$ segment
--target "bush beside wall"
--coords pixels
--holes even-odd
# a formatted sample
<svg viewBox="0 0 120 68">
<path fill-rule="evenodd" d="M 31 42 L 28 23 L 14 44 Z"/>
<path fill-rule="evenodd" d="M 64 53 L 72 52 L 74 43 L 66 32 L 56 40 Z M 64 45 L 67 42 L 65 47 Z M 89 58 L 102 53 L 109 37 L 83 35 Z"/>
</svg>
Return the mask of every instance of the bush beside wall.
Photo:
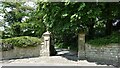
<svg viewBox="0 0 120 68">
<path fill-rule="evenodd" d="M 94 46 L 104 46 L 115 43 L 120 43 L 120 39 L 119 41 L 120 37 L 120 34 L 116 32 L 117 33 L 114 33 L 108 36 L 100 38 L 92 39 L 94 40 L 90 40 L 86 43 L 88 43 Z"/>
<path fill-rule="evenodd" d="M 1 45 L 0 43 L 1 47 L 0 48 L 2 48 L 3 51 L 6 51 L 14 48 L 14 46 L 25 48 L 28 47 L 33 47 L 37 46 L 41 44 L 41 40 L 39 38 L 35 37 L 26 36 L 22 36 L 20 37 L 16 37 L 12 38 L 2 39 L 1 43 L 0 41 Z"/>
<path fill-rule="evenodd" d="M 41 44 L 41 39 L 40 39 L 36 37 L 24 36 L 20 36 L 22 37 L 16 37 L 12 38 L 2 39 L 2 41 L 0 43 L 1 47 L 0 45 L 0 51 L 1 49 L 0 54 L 1 52 L 0 60 L 3 59 L 7 59 L 18 58 L 31 57 L 40 56 Z"/>
</svg>

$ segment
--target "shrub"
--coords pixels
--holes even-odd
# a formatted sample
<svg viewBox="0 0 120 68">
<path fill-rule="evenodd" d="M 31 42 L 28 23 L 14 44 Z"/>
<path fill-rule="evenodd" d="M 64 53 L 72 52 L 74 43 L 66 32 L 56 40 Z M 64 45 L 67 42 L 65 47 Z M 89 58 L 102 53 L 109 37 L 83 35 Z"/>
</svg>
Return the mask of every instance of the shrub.
<svg viewBox="0 0 120 68">
<path fill-rule="evenodd" d="M 14 49 L 14 47 L 12 45 L 8 44 L 6 44 L 0 43 L 0 51 L 6 51 Z"/>
<path fill-rule="evenodd" d="M 100 38 L 98 38 L 88 41 L 87 43 L 97 46 L 102 46 L 107 45 L 113 43 L 120 43 L 120 39 L 119 41 L 120 37 L 119 33 L 114 32 L 114 33 L 108 36 Z"/>
<path fill-rule="evenodd" d="M 20 36 L 22 37 L 17 37 L 4 39 L 3 38 L 2 43 L 7 44 L 8 44 L 19 47 L 31 47 L 32 46 L 33 47 L 41 44 L 41 40 L 39 38 L 26 36 Z"/>
</svg>

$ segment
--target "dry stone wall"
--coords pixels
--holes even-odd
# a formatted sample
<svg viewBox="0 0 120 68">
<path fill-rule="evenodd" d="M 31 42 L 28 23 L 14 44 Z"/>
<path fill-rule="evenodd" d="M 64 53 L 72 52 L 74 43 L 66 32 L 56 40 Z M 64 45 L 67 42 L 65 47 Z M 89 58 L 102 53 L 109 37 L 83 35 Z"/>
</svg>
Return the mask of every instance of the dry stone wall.
<svg viewBox="0 0 120 68">
<path fill-rule="evenodd" d="M 18 47 L 14 47 L 14 49 L 6 51 L 0 51 L 0 60 L 4 59 L 8 59 L 19 58 L 32 57 L 45 56 L 50 56 L 50 43 L 51 45 L 50 40 L 50 32 L 48 31 L 44 33 L 42 39 L 41 37 L 42 42 L 41 45 L 39 45 L 35 47 L 22 48 Z"/>
<path fill-rule="evenodd" d="M 0 59 L 9 59 L 22 58 L 31 57 L 35 57 L 40 56 L 41 45 L 34 47 L 22 48 L 18 47 L 14 47 L 14 49 L 7 51 L 1 51 L 0 54 Z"/>
<path fill-rule="evenodd" d="M 89 61 L 90 62 L 95 62 L 99 64 L 104 64 L 111 65 L 120 66 L 120 46 L 117 44 L 110 44 L 106 46 L 96 47 L 89 44 L 85 44 L 85 50 L 79 50 L 82 51 L 78 53 L 80 54 L 79 59 L 84 59 Z"/>
</svg>

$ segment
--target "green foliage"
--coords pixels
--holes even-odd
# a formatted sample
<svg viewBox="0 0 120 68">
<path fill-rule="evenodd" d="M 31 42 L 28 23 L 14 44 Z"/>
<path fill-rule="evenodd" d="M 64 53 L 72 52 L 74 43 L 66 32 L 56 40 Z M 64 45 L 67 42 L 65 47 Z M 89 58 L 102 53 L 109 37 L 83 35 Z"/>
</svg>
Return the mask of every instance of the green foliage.
<svg viewBox="0 0 120 68">
<path fill-rule="evenodd" d="M 32 9 L 36 9 L 34 8 L 29 6 L 25 6 L 23 2 L 22 3 L 14 2 L 16 3 L 12 2 L 3 2 L 3 7 L 4 7 L 3 9 L 5 14 L 4 19 L 5 22 L 8 22 L 8 26 L 5 26 L 4 25 L 5 30 L 3 32 L 3 37 L 1 38 L 9 38 L 13 37 L 26 36 L 41 37 L 43 33 L 44 31 L 45 33 L 45 26 L 43 22 L 42 21 L 41 16 L 42 18 L 42 13 L 36 10 L 36 11 Z M 7 11 L 6 8 L 10 8 L 11 10 L 12 11 Z M 23 18 L 24 18 L 27 17 L 24 21 L 23 22 Z M 3 24 L 5 25 L 5 23 Z"/>
<path fill-rule="evenodd" d="M 31 11 L 34 9 L 29 7 L 30 6 L 26 6 L 22 5 L 24 4 L 24 2 L 18 3 L 20 2 L 2 2 L 3 6 L 3 10 L 5 14 L 4 18 L 5 22 L 9 22 L 7 23 L 12 24 L 17 22 L 21 22 L 21 21 L 24 16 L 28 16 L 30 10 Z M 6 10 L 6 8 L 9 8 L 11 11 Z"/>
<path fill-rule="evenodd" d="M 8 44 L 0 43 L 0 51 L 8 51 L 14 49 L 13 45 Z"/>
<path fill-rule="evenodd" d="M 67 46 L 74 45 L 72 46 L 76 45 L 77 37 L 78 33 L 81 32 L 85 32 L 89 35 L 90 39 L 95 38 L 92 36 L 96 36 L 93 34 L 96 34 L 100 32 L 110 31 L 112 25 L 108 25 L 112 23 L 111 20 L 114 20 L 119 19 L 120 11 L 119 7 L 120 3 L 96 3 L 72 2 L 59 2 L 61 3 L 55 2 L 39 2 L 35 5 L 37 5 L 37 7 L 33 12 L 30 8 L 23 5 L 25 3 L 11 3 L 5 2 L 4 5 L 5 21 L 11 23 L 10 26 L 10 30 L 7 26 L 4 31 L 3 34 L 5 37 L 6 38 L 10 37 L 23 36 L 30 36 L 41 37 L 42 33 L 44 32 L 46 28 L 53 34 L 56 43 L 62 43 L 62 45 L 66 47 L 67 44 Z M 21 21 L 24 16 L 25 16 L 29 17 L 30 18 L 23 22 Z M 10 12 L 6 12 L 5 8 L 10 8 L 13 10 Z M 106 38 L 106 43 L 105 41 L 102 43 L 107 44 L 108 44 L 109 41 Z M 96 43 L 100 41 L 101 39 L 96 42 Z M 24 30 L 28 30 L 26 31 L 24 33 Z M 106 23 L 108 24 L 106 27 Z M 33 32 L 35 33 L 32 33 Z"/>
<path fill-rule="evenodd" d="M 56 47 L 59 48 L 63 48 L 64 44 L 63 46 L 63 43 L 56 43 Z"/>
<path fill-rule="evenodd" d="M 4 32 L 3 30 L 3 37 L 1 38 L 9 38 L 13 37 L 26 36 L 40 37 L 41 37 L 43 33 L 44 31 L 45 33 L 45 28 L 43 23 L 28 23 L 24 22 L 22 23 L 19 22 L 15 23 L 10 26 L 12 28 L 7 28 L 7 26 Z"/>
<path fill-rule="evenodd" d="M 39 38 L 26 36 L 20 36 L 22 37 L 17 37 L 5 39 L 2 40 L 2 43 L 7 44 L 8 44 L 19 47 L 32 47 L 37 46 L 41 44 L 41 40 Z"/>
<path fill-rule="evenodd" d="M 14 37 L 19 36 L 32 36 L 41 37 L 44 31 L 45 31 L 44 26 L 42 23 L 37 24 L 39 23 L 16 23 L 12 25 L 11 29 L 13 32 L 12 36 Z"/>
<path fill-rule="evenodd" d="M 120 9 L 119 11 L 118 7 L 119 9 L 118 5 L 120 5 L 120 3 L 84 3 L 74 2 L 56 3 L 40 3 L 42 2 L 38 3 L 39 9 L 37 9 L 43 13 L 43 24 L 44 22 L 48 29 L 48 30 L 52 32 L 53 35 L 54 33 L 54 39 L 56 39 L 56 43 L 58 43 L 58 42 L 63 44 L 63 46 L 72 45 L 72 43 L 74 43 L 73 45 L 75 44 L 76 46 L 76 42 L 74 41 L 78 41 L 73 39 L 77 38 L 78 32 L 88 31 L 87 32 L 87 34 L 91 36 L 88 37 L 92 37 L 89 39 L 92 39 L 95 33 L 96 30 L 96 34 L 98 30 L 101 32 L 105 32 L 106 28 L 106 22 L 107 24 L 109 20 L 114 20 L 119 17 L 119 13 Z M 109 29 L 106 30 L 109 31 Z M 113 8 L 114 7 L 116 8 Z"/>
<path fill-rule="evenodd" d="M 2 31 L 0 31 L 0 40 L 2 37 Z"/>
<path fill-rule="evenodd" d="M 113 43 L 120 43 L 120 39 L 119 41 L 120 37 L 119 33 L 116 33 L 116 32 L 108 36 L 100 38 L 96 38 L 92 40 L 88 40 L 90 41 L 86 42 L 95 46 L 103 46 Z"/>
</svg>

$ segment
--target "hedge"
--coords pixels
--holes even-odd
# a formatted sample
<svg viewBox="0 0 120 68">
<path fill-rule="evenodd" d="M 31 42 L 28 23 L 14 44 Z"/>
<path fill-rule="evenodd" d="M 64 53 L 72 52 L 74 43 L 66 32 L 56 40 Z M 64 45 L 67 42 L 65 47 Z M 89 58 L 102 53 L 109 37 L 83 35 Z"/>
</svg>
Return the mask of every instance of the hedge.
<svg viewBox="0 0 120 68">
<path fill-rule="evenodd" d="M 12 38 L 2 39 L 2 46 L 4 49 L 3 43 L 4 45 L 8 45 L 7 48 L 10 44 L 11 45 L 14 47 L 15 46 L 24 48 L 29 47 L 33 47 L 37 46 L 41 44 L 41 40 L 39 38 L 35 37 L 26 36 L 22 36 L 20 37 L 16 37 Z"/>
<path fill-rule="evenodd" d="M 120 43 L 120 37 L 119 33 L 114 33 L 110 35 L 105 37 L 99 38 L 94 39 L 87 42 L 88 43 L 93 45 L 94 46 L 103 46 L 113 43 Z"/>
</svg>

